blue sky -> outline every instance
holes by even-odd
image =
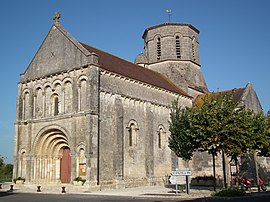
[[[0,9],[0,65],[1,69],[0,80],[1,95],[0,104],[0,155],[7,157],[6,162],[11,163],[13,159],[14,126],[16,111],[17,84],[19,80],[19,75],[25,71],[53,23],[52,16],[56,11],[60,11],[62,16],[60,22],[65,29],[78,40],[122,58],[133,62],[137,54],[144,50],[142,36],[145,28],[169,21],[166,9],[172,10],[171,22],[188,23],[200,30],[199,40],[200,58],[203,73],[207,84],[210,91],[224,90],[243,87],[249,82],[253,84],[265,112],[270,109],[270,98],[269,87],[270,67],[269,63],[270,55],[270,39],[269,35],[270,29],[270,0],[264,0],[94,0],[49,0],[45,1],[37,0],[1,0]]]

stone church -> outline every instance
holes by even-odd
[[[196,96],[209,92],[200,67],[198,39],[199,30],[190,24],[166,23],[147,28],[144,32],[142,37],[144,41],[144,52],[138,55],[134,64],[81,42],[70,35],[62,26],[59,21],[60,15],[56,14],[54,18],[54,23],[26,70],[21,74],[18,86],[17,109],[15,128],[14,177],[23,177],[30,184],[50,184],[67,183],[72,184],[75,177],[80,177],[86,180],[85,186],[98,189],[131,187],[136,186],[162,184],[171,171],[185,165],[182,161],[176,157],[168,147],[170,106],[173,100],[178,99],[179,105],[191,107]],[[192,166],[195,173],[201,169],[196,167],[198,163],[196,157]]]

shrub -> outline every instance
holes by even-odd
[[[214,180],[214,178],[211,174],[211,176],[197,176],[194,178],[193,179],[198,181],[201,180],[207,181],[210,180]]]
[[[77,177],[73,180],[79,182],[79,181],[83,182],[83,185],[86,181],[86,180],[80,177]]]
[[[227,189],[220,190],[216,192],[212,193],[212,196],[229,197],[244,196],[246,195],[246,192],[240,189],[229,189],[231,188]]]
[[[21,177],[16,177],[18,178],[13,179],[13,181],[15,184],[17,180],[23,180],[21,181],[25,182],[25,178]]]

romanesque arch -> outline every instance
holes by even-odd
[[[22,177],[25,178],[26,176],[26,148],[25,150],[24,148],[20,150],[19,154],[19,158],[18,171],[17,175],[18,177]]]
[[[137,135],[138,125],[136,121],[132,119],[133,120],[130,120],[127,129],[128,127],[128,133],[129,131],[128,135],[129,133],[128,138],[129,146],[132,147],[136,146],[137,144],[137,137],[138,139]]]
[[[166,145],[167,141],[166,136],[166,132],[164,127],[162,124],[158,126],[157,137],[157,145],[159,149],[164,149]]]
[[[30,93],[28,89],[25,89],[23,92],[23,97],[22,104],[23,102],[22,111],[22,117],[25,121],[26,120],[30,118]]]
[[[64,87],[63,89],[64,97],[63,106],[64,104],[63,108],[63,112],[66,113],[71,113],[73,109],[73,95],[72,82],[71,78],[66,78],[63,82]]]
[[[69,183],[71,179],[71,161],[69,141],[68,135],[65,130],[58,126],[52,126],[42,129],[37,136],[34,142],[34,159],[33,164],[34,170],[33,177],[34,181],[39,182],[56,182]]]
[[[87,90],[88,80],[87,76],[84,75],[80,77],[78,83],[78,111],[83,111],[87,109],[87,94],[88,96]]]
[[[76,162],[77,167],[76,176],[81,176],[79,177],[85,178],[86,176],[86,158],[85,147],[85,143],[83,142],[81,142],[77,147],[76,151],[77,155],[77,164]]]
[[[40,85],[36,87],[34,94],[34,116],[35,118],[39,118],[43,116],[44,108],[43,109],[44,103],[44,92],[41,85]]]

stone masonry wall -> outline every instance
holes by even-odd
[[[160,37],[161,41],[161,56],[160,61],[173,59],[177,59],[176,55],[175,44],[175,37],[178,36],[180,37],[180,44],[181,60],[188,60],[193,61],[199,64],[199,60],[198,37],[198,33],[186,25],[165,25],[167,26],[162,26],[152,29],[148,30],[147,34],[144,39],[146,44],[145,48],[145,53],[148,58],[150,64],[157,62],[159,62],[157,59],[157,38]]]
[[[115,179],[129,182],[134,186],[142,185],[138,181],[146,183],[151,179],[159,177],[159,181],[171,172],[171,151],[168,147],[169,127],[168,123],[170,111],[168,107],[173,100],[177,99],[177,95],[160,89],[154,88],[149,85],[144,84],[127,79],[119,77],[110,73],[103,72],[101,75],[101,83],[102,91],[100,95],[101,114],[100,121],[101,126],[100,139],[101,179],[103,184],[112,184]],[[191,106],[191,100],[180,95],[179,104],[183,106]],[[130,135],[133,123],[135,126],[136,139],[133,145],[130,145]],[[162,136],[161,145],[159,145],[160,140],[159,137],[160,133]]]

